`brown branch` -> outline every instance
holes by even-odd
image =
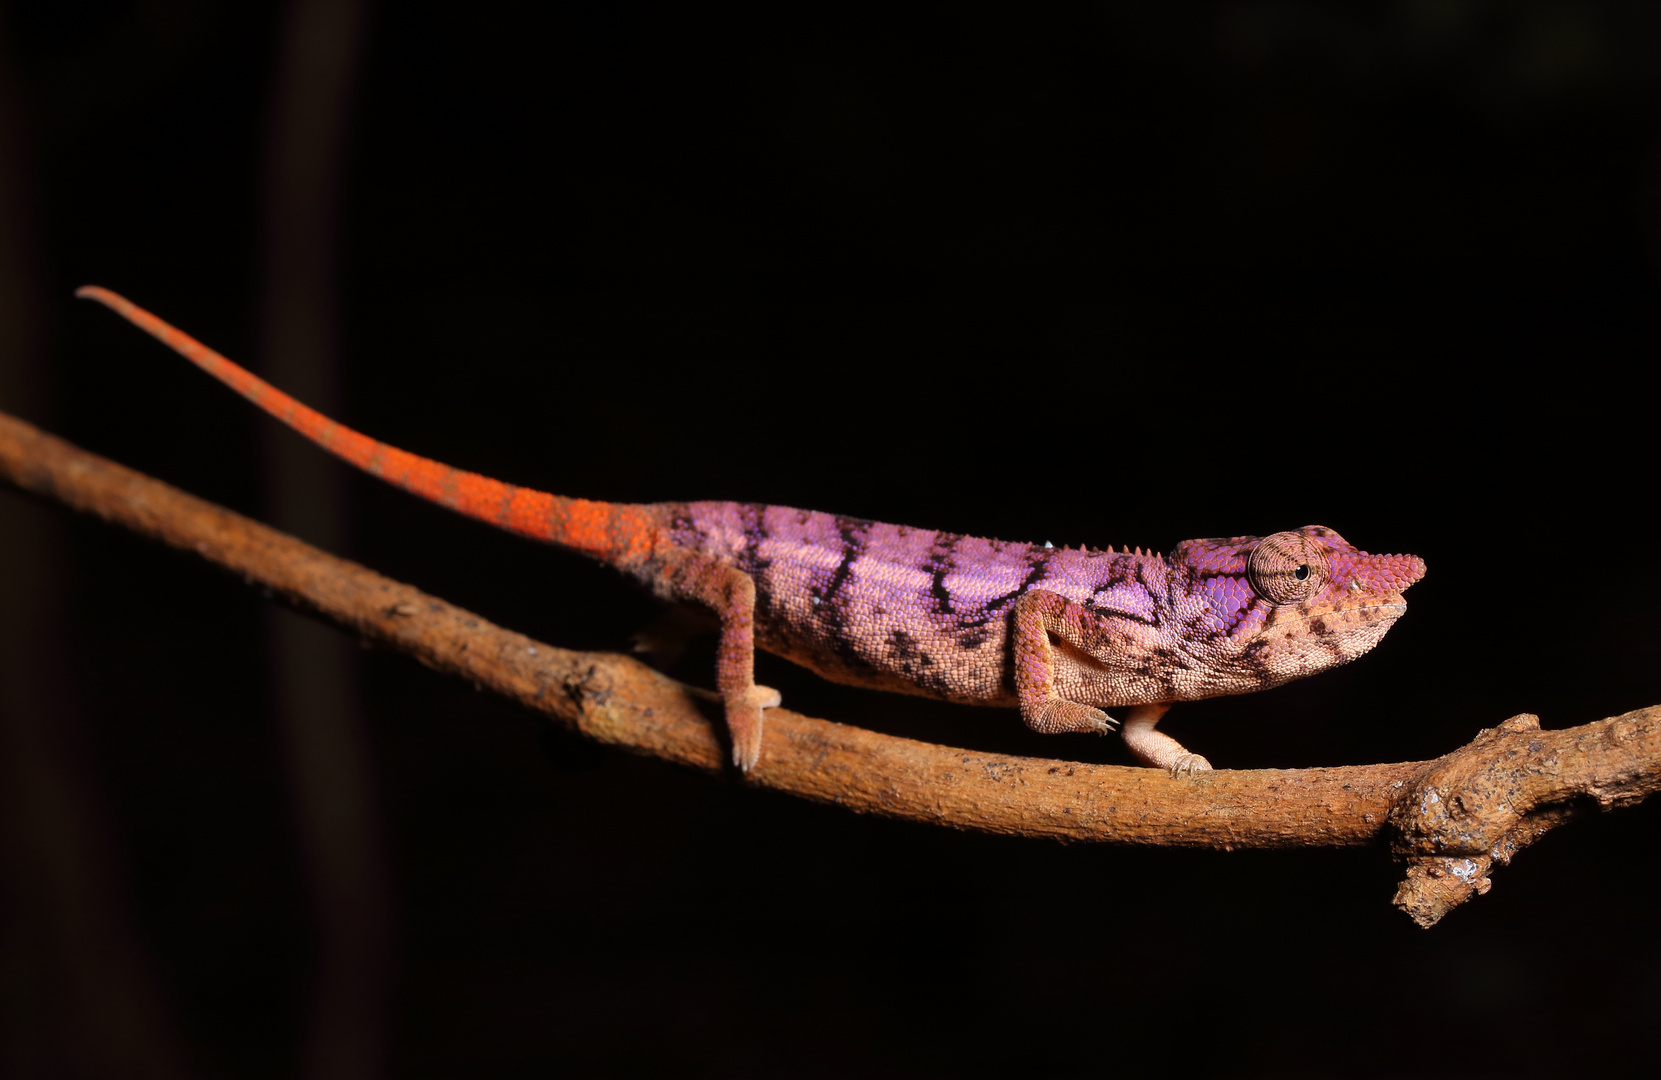
[[[918,742],[777,710],[769,711],[766,751],[749,782],[847,809],[989,832],[1056,839],[1223,849],[1366,845],[1388,832],[1407,872],[1395,902],[1424,927],[1489,886],[1488,871],[1588,804],[1606,807],[1635,804],[1661,785],[1661,706],[1574,728],[1544,733],[1533,716],[1517,716],[1437,761],[1291,770],[1219,770],[1177,780],[1157,770],[994,755]],[[525,705],[589,738],[730,777],[710,698],[621,655],[571,652],[546,645],[92,454],[0,413],[0,476],[20,487],[204,557],[338,624]]]

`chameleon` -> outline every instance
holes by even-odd
[[[1015,543],[780,506],[723,501],[616,503],[549,494],[451,467],[366,437],[303,404],[152,314],[107,289],[88,285],[76,293],[109,307],[326,451],[397,487],[479,521],[607,563],[666,601],[707,609],[719,623],[715,677],[735,767],[747,774],[762,758],[765,711],[781,704],[779,692],[754,682],[755,649],[775,653],[832,681],[979,705],[1016,707],[1027,726],[1044,733],[1108,733],[1121,726],[1106,710],[1123,709],[1122,739],[1137,760],[1178,777],[1213,767],[1155,726],[1174,702],[1264,690],[1349,662],[1373,648],[1405,611],[1404,591],[1426,573],[1418,555],[1369,555],[1323,525],[1254,536],[1187,540],[1168,553]]]

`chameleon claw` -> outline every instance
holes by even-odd
[[[1048,701],[1036,716],[1030,717],[1023,714],[1030,728],[1043,733],[1110,733],[1117,729],[1117,722],[1100,709],[1059,698],[1055,698]]]
[[[748,747],[735,740],[732,749],[732,758],[734,766],[744,773],[748,773],[759,760],[759,745],[752,747]]]
[[[752,685],[726,702],[726,718],[732,745],[732,759],[735,766],[745,773],[750,772],[758,762],[762,748],[763,710],[779,706],[783,698],[778,691],[769,687]]]
[[[1185,774],[1191,774],[1206,771],[1213,771],[1213,768],[1207,759],[1200,755],[1189,752],[1184,752],[1170,766],[1170,775],[1174,778],[1178,778]]]

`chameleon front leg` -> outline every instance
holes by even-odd
[[[1073,662],[1057,656],[1053,638],[1068,643],[1085,655],[1099,654],[1109,647],[1105,640],[1111,629],[1100,615],[1056,593],[1036,588],[1016,600],[1013,619],[1014,682],[1023,719],[1031,727],[1043,733],[1109,731],[1118,723],[1100,709],[1062,698],[1055,687],[1057,665]],[[1212,768],[1206,759],[1185,749],[1176,740],[1154,729],[1170,706],[1166,704],[1145,704],[1132,707],[1126,718],[1122,735],[1128,748],[1144,765],[1169,770],[1173,776]]]
[[[1174,738],[1155,730],[1155,726],[1169,708],[1167,703],[1134,706],[1127,715],[1122,734],[1125,744],[1139,760],[1149,767],[1167,769],[1174,777],[1186,772],[1210,771],[1212,767],[1206,758],[1188,751]]]
[[[756,589],[753,577],[734,567],[703,556],[686,554],[666,566],[669,589],[676,598],[692,601],[713,611],[720,623],[717,651],[716,688],[722,698],[734,764],[746,773],[756,765],[762,750],[763,710],[780,705],[781,697],[777,690],[754,683],[754,617]]]
[[[1012,628],[1015,690],[1023,720],[1030,728],[1043,733],[1111,732],[1118,724],[1101,709],[1062,698],[1054,687],[1058,659],[1051,636],[1079,644],[1100,627],[1100,617],[1057,593],[1036,588],[1019,597],[1013,607]]]

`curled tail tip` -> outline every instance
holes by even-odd
[[[130,304],[123,297],[105,288],[94,285],[85,285],[76,289],[74,294],[77,298],[94,300],[114,309],[118,309],[122,306]]]

